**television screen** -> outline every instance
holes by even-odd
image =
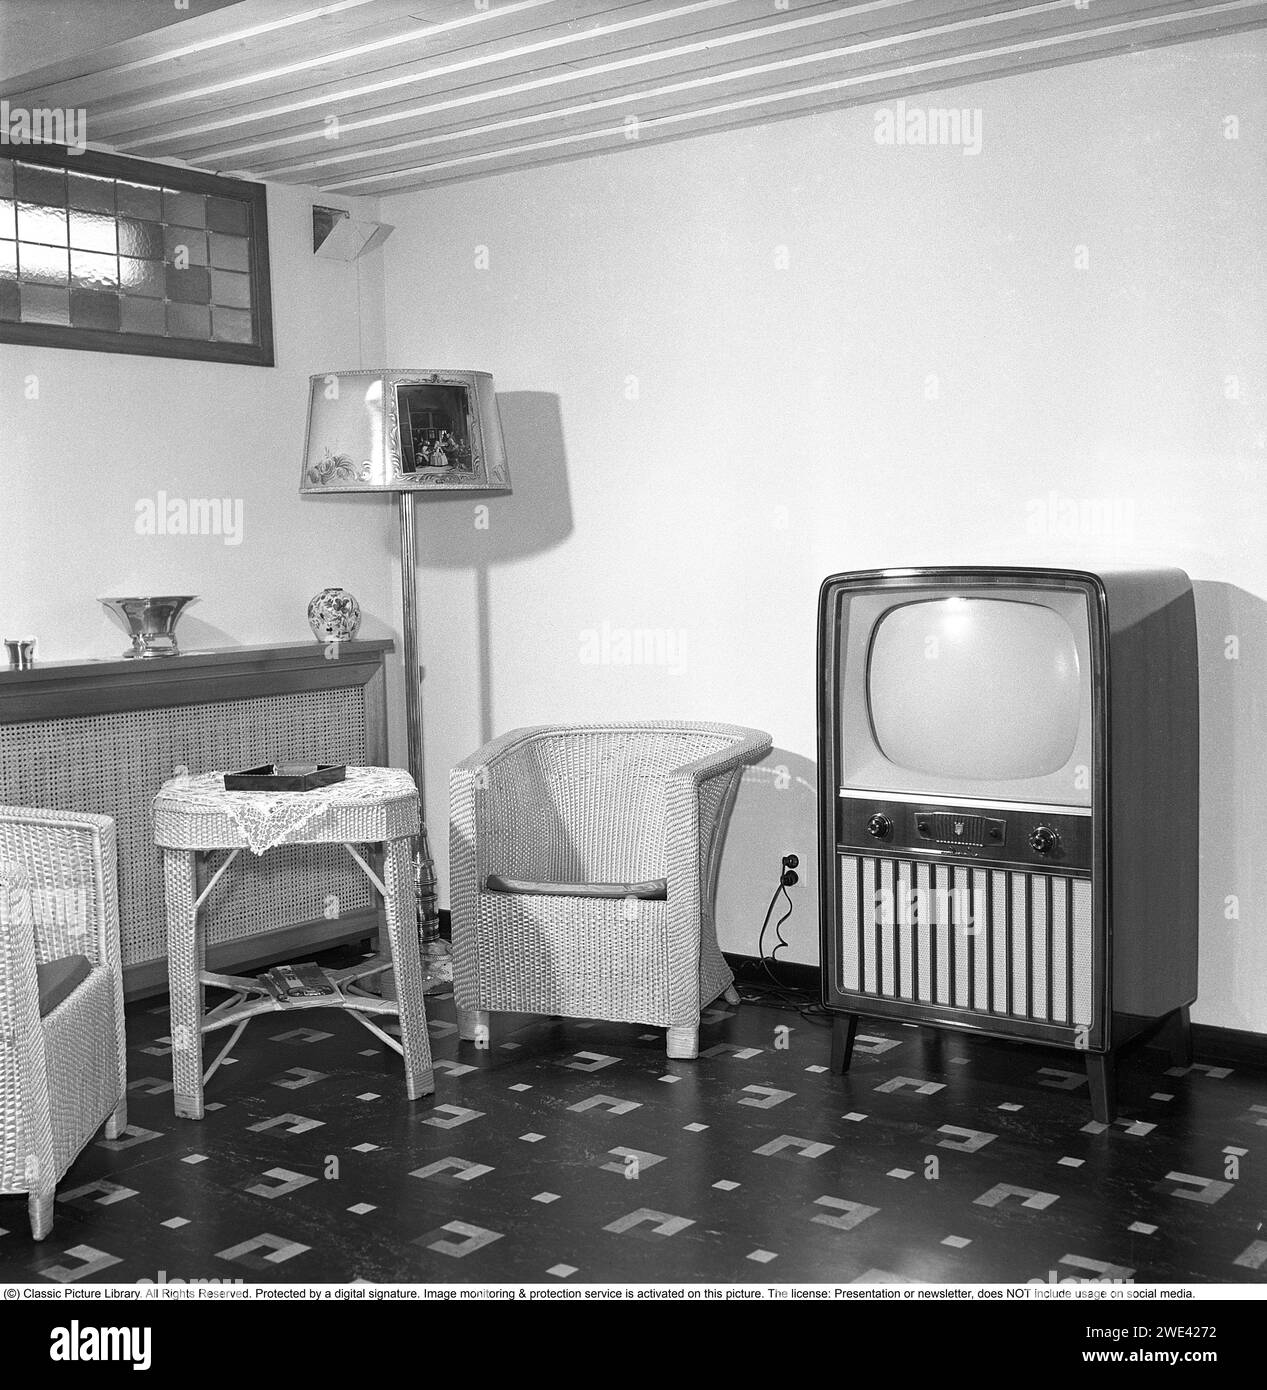
[[[1079,661],[1079,644],[1068,620],[1046,604],[1009,599],[953,597],[912,601],[889,609],[874,626],[867,666],[867,702],[875,743],[886,759],[901,769],[933,777],[1002,782],[1047,777],[1067,767],[1078,745],[1086,680]]]

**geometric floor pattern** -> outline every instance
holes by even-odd
[[[407,1103],[399,1059],[338,1010],[257,1018],[209,1085],[203,1122],[172,1115],[166,1009],[148,1001],[129,1010],[130,1128],[121,1140],[93,1142],[61,1183],[51,1237],[31,1242],[24,1198],[0,1197],[0,1282],[128,1282],[166,1278],[306,1282],[1007,1282],[1073,1277],[1154,1282],[1267,1283],[1267,1073],[1199,1064],[1180,1073],[1160,1051],[1136,1050],[1121,1068],[1121,1120],[1107,1128],[1091,1121],[1085,1080],[1060,1052],[864,1020],[848,1077],[829,1074],[829,1031],[795,1012],[756,1003],[706,1013],[697,1062],[667,1061],[661,1030],[609,1023],[496,1016],[489,1049],[458,1042],[451,1000],[429,1003],[438,1090],[434,1099]]]

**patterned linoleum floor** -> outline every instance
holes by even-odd
[[[850,1076],[828,1073],[829,1031],[790,1011],[747,1003],[706,1013],[698,1062],[666,1062],[661,1031],[626,1025],[497,1017],[489,1050],[458,1042],[450,1000],[431,1005],[438,1089],[434,1099],[405,1102],[399,1061],[351,1019],[331,1009],[255,1020],[238,1046],[237,1060],[210,1082],[204,1122],[173,1118],[165,1010],[150,1002],[129,1011],[130,1131],[120,1142],[94,1141],[62,1182],[52,1236],[31,1242],[24,1198],[0,1197],[0,1281],[272,1280],[302,1282],[573,1282],[1000,1281],[1077,1277],[1155,1282],[1267,1282],[1267,1072],[1200,1065],[1177,1075],[1162,1052],[1138,1050],[1123,1063],[1120,1121],[1106,1129],[1090,1121],[1085,1084],[1062,1053],[864,1021]]]

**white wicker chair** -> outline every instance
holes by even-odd
[[[453,769],[451,776],[450,888],[456,1001],[462,1038],[486,1037],[489,1011],[527,1012],[643,1023],[668,1028],[667,1051],[672,1059],[697,1056],[700,1009],[724,992],[735,1003],[732,975],[718,947],[714,916],[716,878],[725,826],[743,766],[768,752],[772,739],[761,731],[726,724],[659,722],[523,728],[496,739]],[[555,885],[638,884],[664,879],[660,899],[488,890],[488,874]]]
[[[125,1041],[119,937],[114,821],[106,816],[0,806],[0,1194],[27,1194],[32,1236],[41,1241],[51,1229],[55,1186],[103,1122],[108,1137],[117,1137],[126,1126]],[[41,1018],[36,966],[71,955],[87,956],[91,968],[86,977],[45,1017]]]

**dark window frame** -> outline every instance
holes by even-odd
[[[180,191],[228,198],[247,205],[253,343],[230,343],[54,324],[29,324],[0,320],[0,343],[6,343],[273,367],[275,363],[273,336],[266,185],[88,149],[82,152],[51,145],[9,145],[0,154],[15,163],[35,164]]]

